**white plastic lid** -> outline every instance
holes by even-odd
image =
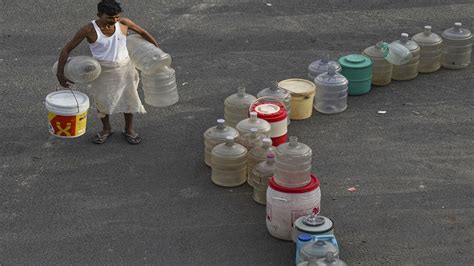
[[[59,115],[76,115],[85,112],[89,107],[89,99],[87,95],[83,93],[78,91],[64,90],[60,90],[51,93],[47,95],[45,103],[46,107],[49,111]]]

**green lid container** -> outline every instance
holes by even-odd
[[[349,80],[348,88],[348,95],[360,95],[365,94],[369,92],[371,88],[372,68],[373,63],[371,59],[365,56],[358,54],[351,54],[342,57],[338,59],[338,63],[342,66],[341,74]]]

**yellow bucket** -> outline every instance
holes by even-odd
[[[290,92],[291,96],[291,108],[290,119],[295,120],[300,120],[305,119],[311,117],[313,108],[313,102],[315,94],[316,88],[315,84],[313,82],[303,79],[291,78],[293,79],[287,79],[279,82],[278,86]]]
[[[89,99],[87,95],[78,91],[66,90],[61,90],[48,94],[46,98],[45,104],[48,111],[48,122],[49,132],[53,135],[64,138],[73,138],[81,136],[86,132],[87,116],[87,111],[89,107]]]

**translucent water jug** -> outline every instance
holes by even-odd
[[[304,144],[299,142],[297,136],[291,136],[289,142],[279,145],[275,151],[276,158],[275,173],[275,182],[279,185],[288,188],[296,188],[303,187],[311,182],[311,168],[312,152],[311,148]]]
[[[247,148],[248,151],[257,146],[261,145],[262,139],[266,137],[263,133],[259,133],[257,128],[251,128],[249,133],[245,133],[238,138],[236,142]]]
[[[325,255],[325,257],[323,258],[318,259],[316,265],[319,266],[346,266],[347,264],[343,261],[336,257],[335,253],[332,251],[328,251]]]
[[[242,120],[241,121],[237,123],[236,128],[238,131],[240,136],[250,133],[250,129],[252,128],[256,128],[258,132],[268,137],[270,137],[271,131],[271,125],[266,121],[257,117],[257,113],[255,112],[250,112],[250,117]]]
[[[278,86],[278,82],[274,81],[271,87],[263,89],[257,94],[257,98],[266,97],[273,97],[278,99],[284,103],[287,113],[288,116],[287,121],[289,125],[290,123],[291,109],[291,94],[285,89]]]
[[[348,85],[348,80],[342,75],[336,72],[335,66],[330,65],[328,71],[316,77],[314,81],[316,85],[316,94],[314,102],[314,107],[318,112],[326,114],[334,114],[342,112],[347,109]]]
[[[468,29],[462,28],[462,23],[456,22],[453,27],[443,31],[442,35],[443,41],[441,63],[442,66],[449,69],[459,69],[467,67],[471,63],[472,41],[473,37],[471,33]]]
[[[252,185],[250,177],[254,169],[257,164],[266,160],[268,154],[274,154],[274,149],[276,148],[272,146],[272,141],[271,139],[266,137],[262,139],[260,145],[258,145],[249,150],[248,161],[248,178],[249,176],[248,182],[251,186]]]
[[[267,156],[265,161],[260,162],[256,164],[250,176],[252,180],[253,188],[253,200],[260,204],[266,205],[266,196],[269,179],[274,175],[274,171],[275,163],[274,154],[270,153]]]
[[[170,55],[162,51],[162,50],[146,40],[138,34],[127,35],[127,47],[129,54],[130,58],[133,63],[139,70],[148,75],[153,75],[161,71],[164,66],[168,66],[171,64],[172,60]]]
[[[416,78],[418,74],[418,67],[420,55],[420,49],[419,45],[415,42],[409,39],[409,35],[406,33],[402,33],[400,39],[400,40],[395,41],[391,44],[396,43],[402,45],[408,49],[413,57],[405,64],[401,65],[393,65],[392,76],[392,80],[410,80]]]
[[[89,56],[77,56],[73,57],[69,57],[64,67],[64,74],[66,78],[75,83],[86,83],[94,80],[100,75],[101,71],[101,67],[99,62],[95,59]],[[53,66],[53,75],[57,75],[58,62],[57,60]]]
[[[393,65],[385,59],[385,56],[383,48],[382,42],[380,42],[375,45],[369,47],[364,50],[362,54],[372,59],[373,63],[372,70],[372,79],[371,84],[379,86],[385,86],[391,82],[391,78]]]
[[[225,143],[219,144],[212,149],[211,156],[211,163],[212,171],[211,178],[212,182],[220,186],[227,187],[233,187],[238,186],[246,182],[247,178],[247,149],[243,146],[237,143],[234,143],[234,138],[227,135]]]
[[[334,245],[331,241],[319,239],[314,242],[309,242],[311,243],[306,244],[301,248],[300,255],[300,260],[303,261],[309,261],[307,262],[317,261],[318,259],[325,258],[328,252],[332,252],[335,258],[339,256],[339,252],[338,247]]]
[[[241,121],[248,118],[249,110],[250,105],[256,100],[256,97],[250,94],[246,93],[244,87],[239,87],[236,93],[229,96],[225,99],[224,104],[224,117],[226,121],[226,125],[234,127]]]
[[[175,72],[173,68],[166,66],[164,66],[160,71],[152,75],[147,75],[141,72],[141,75],[145,99],[145,102],[150,105],[156,107],[163,107],[170,106],[178,102],[179,98],[176,81]]]
[[[324,73],[328,71],[328,65],[331,64],[335,66],[337,72],[340,72],[341,68],[339,64],[335,61],[331,61],[329,58],[329,54],[325,54],[322,59],[320,59],[311,63],[308,67],[308,77],[310,81],[314,81],[315,78],[319,75]]]
[[[428,73],[436,71],[440,68],[440,61],[441,57],[442,45],[443,40],[440,36],[432,32],[431,26],[425,26],[424,31],[413,36],[412,39],[414,41],[420,46],[420,56],[418,68],[418,71],[422,73]]]
[[[205,131],[204,136],[204,141],[205,151],[204,149],[205,157],[205,163],[209,166],[211,166],[211,153],[213,148],[219,144],[226,142],[226,137],[230,136],[231,137],[236,138],[240,135],[237,130],[231,127],[225,125],[225,119],[217,119],[217,125],[210,128]]]

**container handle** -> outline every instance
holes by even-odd
[[[78,113],[80,113],[80,108],[79,103],[75,94],[73,88],[75,89],[76,87],[72,84],[67,88],[65,89],[69,89],[73,96],[76,102],[77,106]],[[57,92],[59,89],[60,88],[62,88],[62,86],[57,86],[56,89]]]

